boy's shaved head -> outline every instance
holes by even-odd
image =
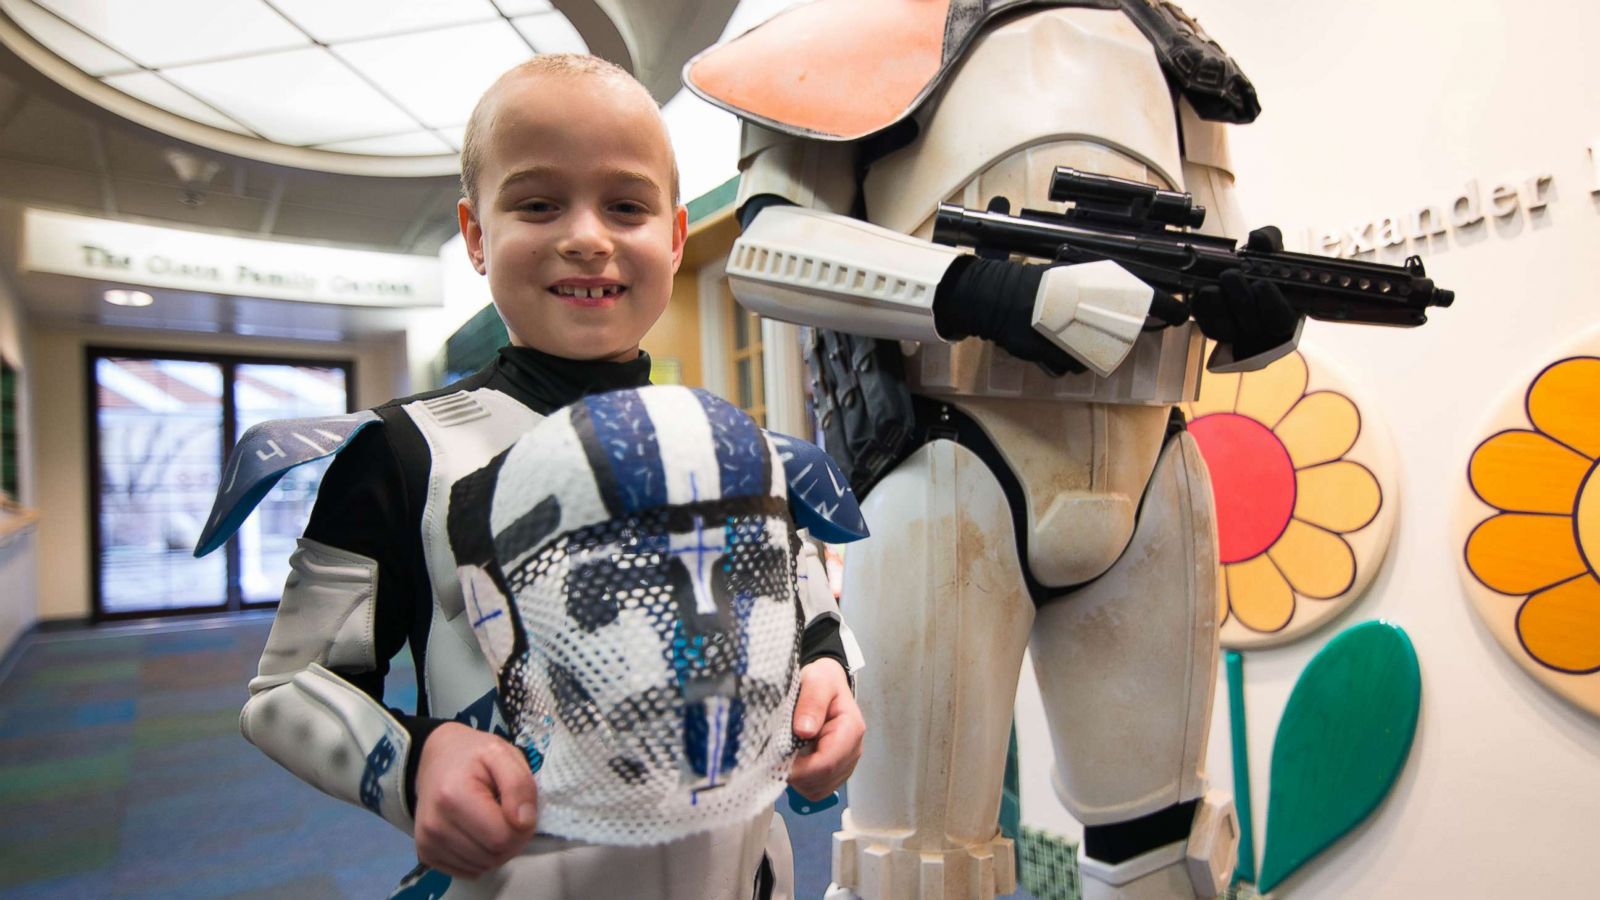
[[[475,205],[478,200],[478,179],[483,169],[485,148],[498,108],[498,102],[507,84],[527,78],[544,77],[576,79],[601,77],[636,89],[639,96],[653,108],[660,110],[648,90],[623,68],[607,60],[588,54],[556,53],[536,56],[503,73],[484,93],[472,111],[464,133],[460,162],[462,193]],[[664,121],[661,121],[661,131],[671,163],[670,201],[675,205],[679,199],[679,176],[674,154]],[[583,92],[574,93],[574,114],[584,115]]]

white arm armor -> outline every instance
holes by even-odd
[[[734,245],[726,270],[732,290],[742,305],[766,317],[880,338],[919,341],[943,341],[935,328],[933,300],[941,279],[960,251],[820,208],[839,205],[838,177],[848,175],[847,160],[823,158],[839,152],[834,146],[794,140],[760,147],[750,155],[741,183],[740,203],[759,194],[783,197],[797,206],[770,206],[759,213]],[[1031,324],[1039,333],[1104,377],[1127,356],[1141,331],[1154,294],[1148,286],[1113,262],[1050,269],[1039,286]],[[746,147],[771,133],[747,127]]]
[[[376,668],[374,636],[377,562],[303,537],[290,559],[290,573],[256,676],[249,684],[250,697],[241,714],[241,730],[245,738],[298,777],[334,797],[366,807],[409,834],[414,822],[404,799],[409,736],[399,722],[375,700],[328,670],[327,666],[371,671]]]
[[[801,542],[802,546],[798,569],[801,581],[799,593],[806,627],[815,622],[830,618],[838,621],[840,638],[845,650],[847,665],[853,680],[865,665],[865,660],[859,645],[854,636],[842,618],[836,599],[831,590],[826,570],[812,541],[808,539]]]

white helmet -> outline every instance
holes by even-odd
[[[797,535],[788,510],[783,461],[769,437],[743,411],[704,391],[663,385],[590,396],[548,417],[485,467],[457,483],[452,492],[450,533],[476,635],[498,678],[500,701],[514,740],[537,773],[541,832],[609,844],[652,844],[752,818],[781,794],[796,744],[790,724],[797,691],[801,609],[796,588]]]

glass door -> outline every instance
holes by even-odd
[[[241,604],[251,606],[277,603],[288,573],[288,560],[308,520],[322,476],[332,461],[331,457],[295,468],[284,476],[240,528],[231,544],[236,544],[239,561],[239,584]],[[233,391],[237,434],[242,435],[252,426],[268,420],[338,415],[347,411],[346,370],[336,367],[254,363],[236,365]]]
[[[348,410],[348,364],[317,364],[91,350],[89,367],[93,385],[91,452],[96,618],[117,618],[232,609],[277,603],[287,572],[287,559],[307,519],[326,460],[293,470],[276,487],[226,547],[197,561],[191,554],[213,503],[227,451],[247,428],[264,420],[338,414]]]

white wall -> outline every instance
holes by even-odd
[[[1415,641],[1423,677],[1422,719],[1410,762],[1392,794],[1370,820],[1273,893],[1298,898],[1432,898],[1591,897],[1600,892],[1600,721],[1576,711],[1524,675],[1475,619],[1458,578],[1459,537],[1452,519],[1481,421],[1505,391],[1526,385],[1536,366],[1577,333],[1600,327],[1600,272],[1594,264],[1600,221],[1587,145],[1600,139],[1600,67],[1591,45],[1600,28],[1600,4],[1543,0],[1434,0],[1399,3],[1374,0],[1187,0],[1182,4],[1245,66],[1257,85],[1265,111],[1257,123],[1234,132],[1241,202],[1250,224],[1279,223],[1287,234],[1368,221],[1430,203],[1447,203],[1473,178],[1486,193],[1493,183],[1542,173],[1554,176],[1547,210],[1531,217],[1520,211],[1415,247],[1440,285],[1457,290],[1457,302],[1416,332],[1309,324],[1305,338],[1381,397],[1401,463],[1401,523],[1388,561],[1366,597],[1328,629],[1287,648],[1246,653],[1247,708],[1258,853],[1264,846],[1270,745],[1289,689],[1311,656],[1342,627],[1380,616],[1402,625]],[[1051,796],[1035,698],[1023,698],[1025,819],[1070,828]],[[1209,767],[1214,785],[1231,788],[1225,685],[1220,680]]]
[[[38,593],[36,571],[36,535],[32,530],[0,539],[0,603],[0,660],[13,642],[37,620]],[[20,501],[27,507],[35,504],[32,444],[28,437],[32,432],[32,415],[31,388],[33,381],[24,333],[27,323],[20,299],[8,282],[0,277],[0,350],[13,365],[20,366],[22,371],[18,388],[18,412],[23,443],[19,448]]]

